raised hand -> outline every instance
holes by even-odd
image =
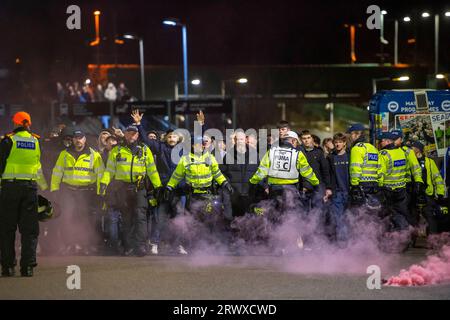
[[[136,110],[132,110],[131,117],[133,118],[134,122],[136,125],[140,125],[141,121],[143,117],[144,113],[140,113],[138,109],[134,109]]]
[[[205,117],[202,111],[201,109],[196,115],[198,123],[199,121],[201,125],[204,125],[205,121]]]
[[[116,128],[113,126],[112,128],[114,132],[114,134],[118,137],[124,137],[124,134],[120,128]]]

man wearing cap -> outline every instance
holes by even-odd
[[[75,129],[72,134],[72,143],[70,147],[60,152],[52,172],[50,192],[61,191],[61,197],[58,197],[64,210],[63,222],[61,227],[63,236],[65,241],[65,253],[77,253],[82,249],[85,254],[89,254],[91,250],[96,251],[95,245],[99,243],[99,236],[96,231],[96,222],[93,213],[94,206],[99,206],[97,196],[100,185],[100,180],[104,171],[104,164],[100,153],[87,146],[86,141],[86,137],[83,131]],[[85,231],[79,232],[80,229]]]
[[[379,189],[378,180],[378,174],[380,166],[378,150],[371,144],[367,142],[366,137],[364,133],[365,129],[364,125],[360,123],[357,123],[350,126],[347,132],[350,136],[351,145],[350,154],[350,162],[349,166],[350,176],[350,197],[351,203],[355,206],[363,205],[371,201],[377,202]]]
[[[193,137],[192,149],[189,155],[183,155],[180,160],[167,185],[167,189],[170,193],[184,178],[186,180],[186,184],[189,186],[191,199],[198,200],[202,200],[202,195],[212,194],[213,180],[217,182],[218,185],[224,188],[231,193],[234,191],[230,184],[220,170],[217,161],[214,156],[204,149],[204,139],[200,136]]]
[[[404,230],[408,228],[408,214],[406,188],[406,184],[405,177],[407,169],[407,165],[405,153],[400,148],[395,146],[394,142],[397,136],[391,132],[383,132],[380,137],[380,176],[379,183],[384,193],[386,201],[386,208],[390,215],[393,226],[393,231]]]
[[[421,168],[422,178],[425,183],[426,191],[425,189],[426,198],[423,204],[423,209],[419,211],[415,206],[412,216],[414,226],[418,226],[419,214],[422,213],[428,224],[427,233],[432,234],[438,233],[438,227],[436,218],[434,214],[434,208],[436,203],[441,204],[444,202],[445,186],[443,179],[438,169],[434,160],[425,156],[424,153],[424,145],[417,141],[412,144],[412,149],[414,152]]]
[[[418,200],[422,199],[425,194],[424,186],[424,182],[422,178],[422,171],[417,158],[415,154],[409,146],[403,145],[403,134],[402,130],[393,130],[392,133],[394,135],[395,141],[394,142],[396,147],[401,148],[404,152],[406,157],[407,165],[407,169],[405,177],[406,185],[406,189],[408,200],[407,199],[409,211],[411,214],[416,208]],[[408,220],[410,224],[414,224],[414,218],[409,215]],[[414,180],[415,184],[412,183],[412,177]]]
[[[315,187],[319,185],[319,181],[308,162],[303,152],[297,149],[299,142],[298,135],[292,131],[288,131],[280,140],[280,145],[272,147],[264,156],[260,163],[259,167],[255,174],[250,178],[250,188],[254,189],[257,184],[267,177],[269,186],[269,196],[277,201],[278,206],[284,205],[280,202],[280,198],[286,190],[292,192],[298,196],[297,186],[300,174],[311,186]]]
[[[22,276],[27,277],[33,276],[33,268],[37,266],[36,257],[36,251],[39,233],[37,184],[44,190],[48,188],[41,169],[39,136],[30,132],[31,116],[25,112],[18,112],[13,117],[14,131],[6,135],[0,142],[0,172],[1,182],[0,205],[0,234],[1,254],[2,276],[8,277],[15,276],[15,234],[18,226],[21,236],[21,250],[20,271]]]
[[[153,155],[157,157],[156,165],[162,184],[166,185],[178,165],[172,161],[172,152],[177,152],[175,148],[181,141],[180,136],[172,130],[168,130],[163,141],[155,139],[149,139],[141,122],[144,114],[137,110],[133,110],[131,115],[139,131],[140,136],[142,140],[151,150]],[[153,231],[150,243],[152,254],[159,254],[159,245],[162,237],[165,241],[169,237],[167,228],[169,220],[177,216],[178,212],[177,208],[180,204],[184,204],[186,200],[184,189],[183,191],[184,183],[179,183],[175,189],[171,198],[167,200],[159,199],[158,207],[153,210],[152,215],[152,227]],[[179,252],[183,252],[181,249]]]
[[[215,181],[219,186],[231,194],[235,191],[220,170],[217,160],[209,151],[205,149],[205,139],[201,136],[194,136],[192,139],[191,153],[182,156],[166,187],[164,200],[169,202],[174,190],[181,181],[185,179],[187,194],[186,208],[196,217],[200,219],[209,212],[204,212],[204,205],[210,201],[212,195],[216,193],[213,182]],[[181,244],[179,248],[179,253],[186,252]],[[224,225],[223,221],[215,226],[220,227]],[[183,239],[186,240],[196,240],[194,239]]]
[[[124,135],[124,141],[113,148],[109,154],[105,171],[101,180],[100,195],[106,195],[107,204],[121,212],[122,220],[122,226],[124,238],[125,255],[131,255],[144,256],[146,252],[147,226],[148,193],[154,188],[158,199],[161,186],[160,178],[150,148],[143,144],[138,142],[139,134],[138,129],[135,125],[131,125],[126,128]]]

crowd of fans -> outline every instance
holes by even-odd
[[[76,81],[72,83],[68,82],[64,85],[60,82],[56,82],[56,87],[57,101],[60,103],[77,103],[100,102],[123,102],[136,100],[136,98],[131,95],[129,90],[126,85],[122,82],[120,82],[117,88],[114,83],[110,82],[106,84],[99,83],[94,86],[90,80],[86,80],[85,82],[80,84],[80,82]]]
[[[304,154],[320,184],[314,187],[314,193],[310,192],[313,188],[300,178],[299,190],[302,196],[301,200],[302,210],[308,211],[315,210],[323,213],[323,225],[331,226],[329,237],[335,241],[349,239],[342,222],[344,212],[348,207],[348,197],[350,190],[349,168],[351,143],[347,134],[339,133],[330,138],[321,139],[307,130],[299,131],[294,147]],[[242,132],[236,132],[232,137],[235,158],[244,153],[243,164],[235,162],[231,164],[226,161],[227,150],[225,141],[206,134],[201,138],[204,149],[214,156],[219,164],[220,170],[236,191],[232,194],[222,190],[219,194],[223,213],[230,227],[234,218],[257,213],[259,209],[251,204],[266,199],[270,191],[267,183],[258,184],[259,189],[255,194],[248,180],[257,172],[261,157],[258,157],[257,163],[251,163],[249,159],[252,152],[259,153],[257,135]],[[177,165],[171,158],[173,148],[187,138],[172,131],[158,132],[149,128],[143,128],[140,122],[143,116],[134,110],[132,117],[139,131],[139,140],[151,148],[163,186],[168,183]],[[50,177],[57,158],[61,150],[71,148],[73,128],[66,128],[62,125],[49,137],[43,140],[42,147],[46,156],[42,163],[44,175]],[[87,145],[99,152],[106,167],[108,155],[114,146],[124,144],[124,133],[119,129],[113,128],[101,130],[98,137],[87,139]],[[159,244],[162,231],[160,219],[163,216],[161,206],[149,207],[147,220],[148,224],[148,252],[157,253],[153,246]],[[103,240],[111,250],[111,243],[115,243],[112,248],[114,254],[120,253],[117,249],[117,231],[120,219],[118,213],[114,210],[105,215],[96,215],[105,221],[95,223],[103,226]],[[66,254],[98,252],[98,244],[94,245],[92,250],[84,247],[76,251],[81,246],[66,243],[58,252]],[[279,121],[278,126],[279,138],[294,133],[288,121]],[[45,227],[58,229],[59,219],[55,219],[50,223],[46,223]],[[182,187],[179,191],[178,206],[187,193]],[[204,115],[201,111],[196,117],[203,126],[205,121]],[[276,138],[269,136],[267,142],[269,149]],[[179,253],[186,253],[185,248],[181,247]],[[60,243],[51,239],[50,243]],[[104,203],[99,199],[98,204]],[[111,225],[116,226],[111,230]],[[337,220],[332,218],[342,218]],[[434,229],[434,233],[439,231]]]

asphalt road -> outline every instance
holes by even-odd
[[[119,257],[90,257],[75,256],[71,257],[40,257],[38,267],[33,278],[0,278],[0,299],[7,299],[450,299],[450,284],[436,286],[414,287],[383,287],[379,290],[368,290],[366,284],[367,277],[366,270],[367,266],[378,261],[357,260],[350,264],[346,261],[325,261],[321,258],[257,256],[193,256],[183,257],[175,256]],[[415,249],[401,255],[390,255],[388,259],[382,263],[382,276],[397,274],[400,269],[423,260],[426,251],[422,249]],[[81,270],[81,290],[68,290],[65,282],[69,276],[65,269],[70,265],[78,265]],[[333,263],[333,269],[323,265]]]

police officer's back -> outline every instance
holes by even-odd
[[[0,196],[0,228],[2,264],[2,276],[13,276],[15,272],[15,233],[18,226],[21,236],[22,249],[20,264],[21,275],[29,277],[33,275],[33,269],[36,265],[36,253],[39,231],[37,205],[38,207],[37,184],[43,189],[47,188],[46,182],[42,172],[40,160],[40,149],[38,136],[30,132],[31,118],[27,112],[17,112],[13,118],[15,129],[12,133],[7,134],[0,144],[0,170],[2,190]]]
[[[364,125],[358,123],[351,126],[347,131],[350,135],[352,143],[350,151],[350,162],[349,166],[350,176],[350,198],[353,205],[361,205],[372,202],[375,207],[377,201],[378,185],[379,157],[378,150],[371,144],[366,141],[366,137],[364,135]]]

